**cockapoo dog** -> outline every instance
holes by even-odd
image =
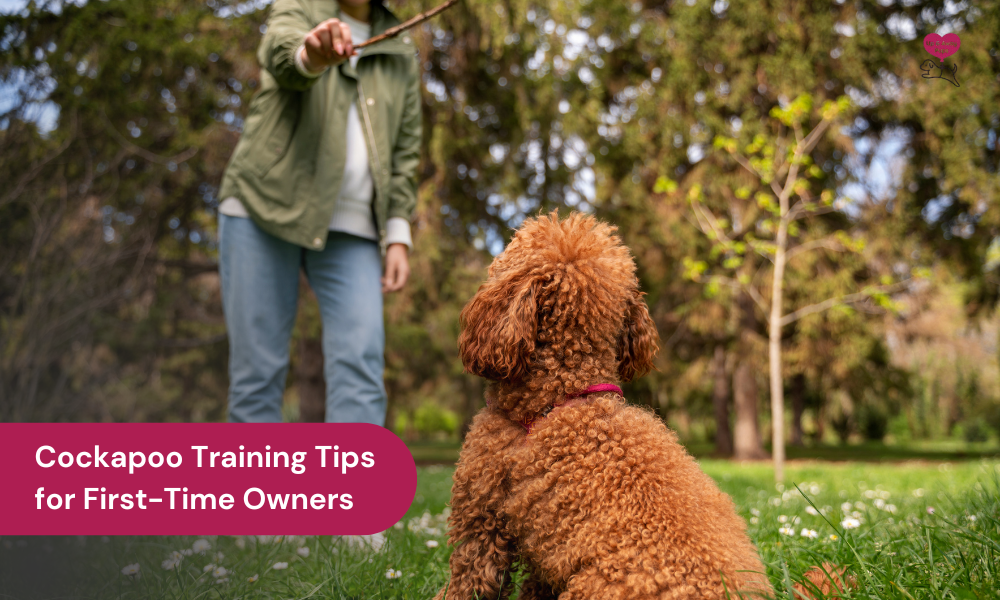
[[[466,370],[490,380],[486,408],[476,416],[464,442],[454,478],[450,515],[451,577],[438,599],[506,598],[513,590],[512,574],[519,568],[528,573],[520,589],[520,599],[596,600],[761,598],[774,595],[761,561],[732,502],[696,464],[665,425],[649,411],[625,403],[617,384],[650,371],[657,349],[657,333],[638,287],[634,262],[612,227],[580,213],[559,221],[556,213],[527,220],[501,255],[490,265],[488,278],[461,313],[460,351]],[[829,591],[827,576],[810,572],[809,578]]]

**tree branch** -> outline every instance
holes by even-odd
[[[908,288],[912,285],[913,279],[912,278],[894,284],[829,299],[825,301],[804,307],[786,315],[781,319],[780,324],[782,326],[792,323],[806,316],[824,311],[835,306],[846,304],[850,304],[868,298],[875,293],[894,293]]]
[[[827,237],[804,243],[787,250],[786,257],[789,260],[798,254],[819,248],[825,248],[838,252],[843,251],[843,245],[833,237],[827,235]]]
[[[459,0],[448,0],[448,1],[434,8],[419,14],[403,23],[387,30],[381,34],[354,46],[357,50],[368,46],[396,36],[405,31],[440,13],[454,5]]]

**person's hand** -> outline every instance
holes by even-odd
[[[386,252],[385,267],[385,274],[382,280],[382,289],[383,293],[393,292],[401,290],[407,282],[410,272],[408,261],[408,247],[404,244],[390,244]]]
[[[301,57],[303,65],[309,72],[317,72],[329,66],[336,65],[356,54],[353,44],[349,27],[346,23],[334,18],[326,20],[316,27],[306,35]]]

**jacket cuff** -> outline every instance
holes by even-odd
[[[387,220],[386,225],[385,246],[398,243],[404,244],[410,249],[412,249],[412,243],[410,223],[407,219],[399,217],[392,217]]]
[[[306,77],[313,78],[319,77],[326,71],[326,67],[318,72],[312,72],[307,70],[301,57],[304,47],[304,43],[297,47],[294,53],[294,61],[296,68],[300,74]]]

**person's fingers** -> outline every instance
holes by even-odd
[[[350,28],[346,23],[340,21],[340,35],[345,49],[339,54],[347,56],[351,56],[354,51]]]
[[[408,267],[404,264],[398,272],[398,276],[397,280],[396,291],[402,290],[405,286],[408,280],[410,272]]]
[[[312,35],[315,35],[319,46],[319,52],[321,56],[328,59],[330,56],[331,37],[329,29],[326,23],[322,23],[313,30]]]

